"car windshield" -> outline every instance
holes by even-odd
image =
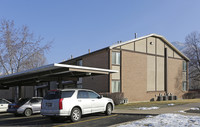
[[[67,98],[71,97],[73,95],[74,91],[49,91],[44,98],[45,99],[49,100],[54,99]]]
[[[30,98],[23,98],[19,99],[19,101],[17,103],[17,105],[22,105],[26,103],[26,102],[30,100]]]

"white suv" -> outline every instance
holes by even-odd
[[[44,116],[48,116],[52,119],[53,119],[59,116],[70,116],[71,120],[74,122],[79,121],[81,117],[81,115],[89,114],[92,113],[103,112],[107,115],[109,115],[111,114],[113,109],[114,109],[114,104],[112,99],[103,97],[95,92],[91,90],[81,89],[64,89],[62,90],[53,90],[49,91],[43,99],[42,104],[41,114]]]

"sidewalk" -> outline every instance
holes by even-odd
[[[181,111],[185,111],[190,109],[191,108],[200,107],[200,103],[190,103],[188,104],[180,105],[168,107],[161,108],[153,110],[145,110],[129,109],[115,109],[113,113],[128,114],[142,114],[155,115],[167,113],[175,113],[187,115],[191,115],[200,116],[200,113],[191,113],[179,112]]]

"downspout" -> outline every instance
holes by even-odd
[[[167,96],[168,93],[168,54],[167,49],[166,47],[164,51],[165,51],[164,65],[164,89]]]

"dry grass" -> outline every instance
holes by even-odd
[[[138,102],[125,104],[117,105],[116,108],[119,109],[125,108],[132,109],[142,107],[151,107],[156,106],[161,108],[164,107],[168,107],[168,104],[174,104],[174,106],[186,104],[191,103],[200,103],[200,99],[183,99],[185,100],[181,100],[165,101],[161,101],[145,102]]]

